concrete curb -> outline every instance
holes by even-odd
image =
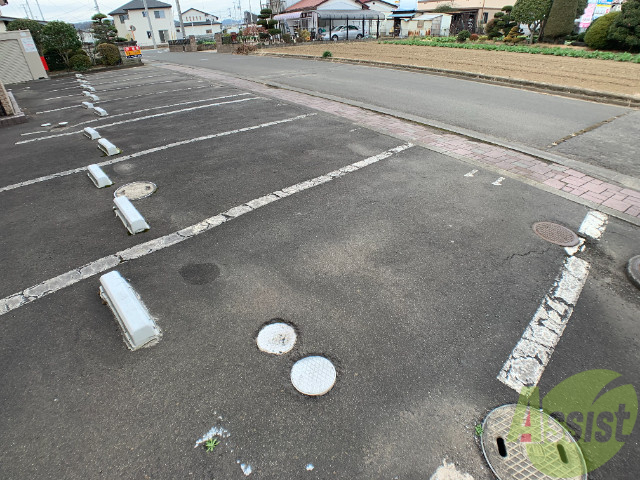
[[[25,114],[21,110],[11,91],[7,91],[8,96],[15,114],[8,116],[4,117],[0,117],[0,127],[6,127],[17,124],[26,123],[28,119]]]
[[[640,289],[640,254],[631,258],[628,263],[626,271],[628,276],[630,280],[636,287]]]
[[[548,93],[600,103],[619,105],[634,108],[640,108],[640,97],[635,97],[630,95],[616,94],[580,88],[508,78],[504,77],[430,67],[396,64],[388,62],[339,58],[334,57],[326,58],[310,55],[282,53],[260,52],[259,55],[286,58],[292,58],[378,67],[458,78],[505,86],[512,86],[534,91]]]

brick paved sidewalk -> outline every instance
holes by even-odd
[[[364,126],[385,134],[389,134],[443,154],[479,165],[483,165],[509,172],[508,176],[526,178],[531,183],[546,186],[545,190],[551,191],[555,190],[563,192],[567,198],[576,197],[592,208],[607,207],[604,211],[608,213],[617,213],[619,217],[624,219],[627,214],[635,220],[640,219],[640,191],[602,181],[571,168],[541,160],[529,155],[493,145],[482,143],[460,136],[443,132],[390,116],[318,97],[288,90],[267,87],[259,83],[218,73],[208,69],[171,64],[163,64],[159,67],[225,83],[246,90],[276,98],[348,119]]]

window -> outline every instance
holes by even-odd
[[[161,10],[159,11],[155,10],[157,11],[154,11],[154,16],[156,19],[165,18],[165,12]]]
[[[126,15],[119,15],[120,22],[123,24],[124,24],[126,19],[129,19],[127,18],[128,16]]]
[[[147,36],[150,40],[152,37],[152,33],[151,31],[147,31]]]
[[[142,16],[146,18],[147,16],[147,12],[143,10],[142,12]]]
[[[212,29],[207,29],[206,32],[207,34],[211,34],[212,33]]]
[[[489,22],[488,21],[488,12],[484,12],[483,14],[483,18],[482,22],[485,23]]]

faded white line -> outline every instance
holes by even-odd
[[[492,185],[498,186],[502,186],[502,181],[506,180],[505,179],[505,177],[499,177],[496,181],[492,182]]]
[[[474,177],[474,175],[479,171],[476,169],[473,170],[465,174],[464,177]]]
[[[376,155],[319,176],[273,192],[229,209],[183,229],[161,237],[148,241],[99,259],[28,288],[0,300],[0,315],[4,314],[67,287],[127,262],[174,245],[210,230],[224,223],[276,201],[328,182],[390,157],[414,146],[410,143],[406,143]]]
[[[189,101],[166,105],[159,106],[142,109],[134,111],[111,115],[108,117],[98,118],[81,122],[73,125],[72,127],[83,125],[113,118],[135,114],[159,109],[168,108],[179,106],[192,104],[224,99],[229,98],[233,98],[241,96],[253,95],[254,94],[246,92],[248,93],[244,93],[208,98],[197,100]]]
[[[193,107],[151,115],[115,122],[108,124],[95,126],[94,128],[97,129],[105,128],[113,126],[161,117],[206,108],[237,103],[247,102],[245,101],[264,99],[261,97],[252,97],[248,98],[224,102],[218,102],[210,104]],[[82,133],[82,130],[52,135],[16,142],[15,145],[25,144],[27,143],[77,134]]]
[[[301,115],[287,119],[274,121],[261,124],[204,136],[197,137],[190,139],[176,142],[127,155],[108,160],[97,164],[99,166],[110,165],[128,160],[167,149],[192,143],[230,135],[291,122],[300,119],[316,115],[315,113]],[[0,193],[3,192],[38,183],[82,172],[87,170],[87,166],[77,168],[63,171],[10,185],[0,188]]]
[[[74,108],[79,108],[83,105],[71,105],[73,106],[61,107],[59,108],[42,111],[36,112],[36,114],[42,114],[47,113],[64,110]]]
[[[570,254],[566,258],[562,268],[552,287],[542,301],[526,329],[499,373],[497,379],[519,393],[523,387],[532,387],[537,385],[566,326],[571,316],[588,276],[590,264],[584,260]],[[605,215],[598,212],[589,212],[583,222],[590,223],[590,215],[599,219],[599,230],[601,236],[604,231],[607,219]]]
[[[584,219],[579,229],[579,233],[582,235],[587,236],[593,239],[598,240],[604,232],[608,220],[608,216],[602,212],[594,211],[590,211]]]
[[[47,98],[44,99],[45,101],[58,99],[77,96],[82,96],[82,94],[81,92],[73,94],[59,96]]]

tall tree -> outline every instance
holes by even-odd
[[[640,0],[629,0],[622,4],[621,14],[616,17],[608,33],[608,38],[627,50],[634,52],[640,51]]]
[[[52,51],[58,53],[68,67],[70,54],[71,55],[82,46],[76,30],[73,25],[60,21],[52,21],[45,25],[42,30],[43,40],[43,47],[45,51]]]
[[[43,51],[42,42],[42,33],[43,25],[35,20],[27,19],[17,19],[8,23],[6,28],[11,31],[20,30],[29,30],[37,48],[41,55]]]
[[[118,35],[117,29],[111,20],[108,20],[106,14],[98,13],[91,18],[93,22],[91,30],[96,41],[95,44],[108,43],[112,43]]]
[[[542,24],[548,17],[551,6],[552,0],[517,0],[511,13],[513,20],[520,24],[526,24],[530,32],[529,43],[533,43],[533,37],[535,32],[540,28]]]
[[[572,33],[575,23],[576,13],[578,9],[578,0],[554,0],[552,4],[548,18],[544,30],[544,37],[545,41],[557,42],[560,39]]]

